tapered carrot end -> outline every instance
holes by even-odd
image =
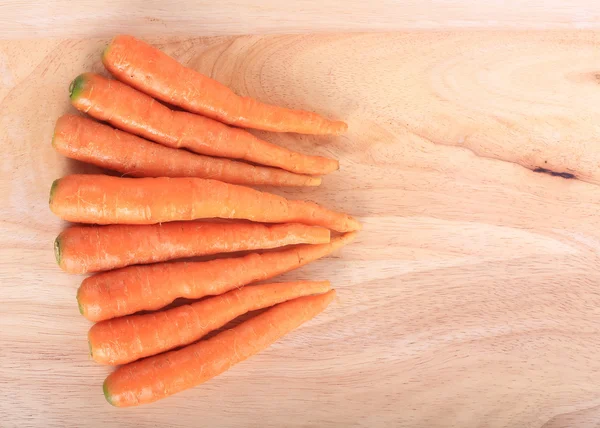
[[[320,284],[321,290],[320,288],[319,293],[326,293],[332,290],[330,281],[326,280],[327,281],[321,281]]]
[[[362,230],[363,227],[361,223],[356,219],[352,217],[351,218],[351,230],[354,231],[358,231]]]
[[[323,308],[327,307],[334,299],[336,295],[336,290],[334,289],[332,289],[321,295],[323,299]]]
[[[362,229],[362,225],[358,220],[353,217],[349,215],[345,215],[343,219],[343,222],[339,224],[338,228],[335,229],[336,231],[341,232],[352,232],[359,231]]]
[[[338,160],[332,160],[335,162],[332,162],[333,166],[333,170],[331,172],[339,171],[340,167],[339,162]]]
[[[358,232],[353,231],[355,232],[348,232],[338,236],[332,239],[330,245],[332,245],[334,249],[337,249],[342,247],[352,242],[356,237],[358,233]]]
[[[309,173],[316,174],[325,175],[333,173],[340,169],[338,160],[329,158],[321,158],[319,166]]]
[[[300,281],[299,283],[302,288],[302,294],[298,295],[317,295],[325,293],[331,290],[331,283],[327,279],[323,281]],[[287,283],[282,283],[279,285],[285,286]]]
[[[320,177],[310,177],[307,183],[307,186],[310,186],[315,187],[320,186],[322,182],[322,178]]]
[[[103,393],[105,398],[107,402],[113,406],[115,406],[117,405],[113,402],[112,397],[109,391],[108,384],[109,377],[104,381],[103,386]]]
[[[358,234],[357,230],[352,232],[349,232],[344,234],[340,237],[343,242],[346,243],[346,244],[351,242],[354,241],[354,240]]]
[[[324,280],[319,282],[325,289],[324,291],[329,291],[331,288],[331,282],[328,280]]]
[[[69,95],[71,99],[73,101],[78,99],[82,92],[85,86],[86,82],[86,75],[84,74],[80,74],[82,75],[77,76],[71,83],[69,87]]]
[[[339,135],[344,134],[348,129],[348,124],[342,121],[333,121],[320,117],[320,126],[310,133],[322,135]]]
[[[335,135],[339,135],[344,133],[347,132],[348,128],[348,124],[342,121],[336,121],[332,123],[333,132]]]

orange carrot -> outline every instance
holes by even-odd
[[[332,239],[329,244],[309,245],[302,245],[289,249],[261,254],[254,253],[242,257],[226,259],[219,259],[203,262],[181,262],[134,266],[97,274],[85,279],[79,288],[77,295],[80,312],[90,321],[100,321],[131,314],[144,310],[156,310],[164,307],[180,297],[196,299],[212,295],[219,295],[252,282],[265,280],[300,267],[329,254],[350,242],[355,238],[356,233],[348,233]]]
[[[244,130],[230,127],[212,119],[186,112],[174,111],[163,105],[147,95],[116,80],[110,80],[94,73],[86,73],[77,77],[72,83],[70,89],[71,102],[79,110],[89,114],[97,119],[108,122],[118,128],[172,148],[185,148],[200,154],[238,159],[273,167],[278,167],[295,173],[319,175],[330,173],[338,169],[339,165],[336,160],[323,157],[300,154],[260,139]]]
[[[88,333],[90,351],[94,360],[102,364],[117,365],[124,364],[194,342],[210,332],[223,326],[232,320],[248,312],[269,307],[295,298],[327,292],[331,288],[328,281],[315,282],[302,281],[298,282],[267,284],[243,287],[218,296],[168,310],[144,315],[133,315],[100,322],[95,324]]]
[[[319,186],[321,178],[297,174],[276,168],[257,166],[222,158],[215,158],[196,154],[183,150],[177,150],[153,143],[131,134],[110,127],[84,117],[68,114],[59,118],[55,127],[53,146],[58,152],[68,157],[136,177],[190,177],[211,178],[235,184],[286,186]]]
[[[276,223],[293,222],[326,227],[339,232],[351,231],[360,229],[360,223],[348,215],[328,210],[314,203],[303,201],[291,201],[282,197],[249,188],[207,179],[195,178],[122,178],[103,175],[70,175],[55,181],[51,187],[50,198],[50,208],[57,216],[72,222],[107,224],[152,224],[172,221],[211,218],[245,219],[257,222]]]
[[[173,222],[153,225],[73,226],[63,231],[56,239],[54,248],[57,261],[62,269],[70,273],[83,273],[103,271],[135,264],[153,263],[172,259],[232,252],[267,249],[297,244],[321,244],[330,242],[330,233],[328,229],[298,224],[289,224],[267,225],[252,223]]]
[[[224,372],[236,364],[260,352],[285,335],[323,311],[335,297],[335,289],[321,295],[302,297],[282,303],[248,320],[229,330],[220,333],[210,339],[193,344],[181,349],[150,357],[121,367],[107,377],[103,385],[104,395],[109,403],[118,407],[126,407],[150,403],[198,385]]]
[[[348,130],[345,122],[328,120],[314,113],[298,110],[293,110],[262,103],[252,98],[238,96],[232,90],[218,82],[192,69],[185,67],[161,51],[131,36],[122,35],[114,38],[104,52],[102,60],[106,68],[119,79],[156,98],[185,109],[232,125],[281,132],[293,132],[309,134],[339,134]]]

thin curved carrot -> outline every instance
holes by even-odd
[[[256,166],[227,159],[204,156],[163,146],[81,116],[68,114],[60,117],[56,124],[52,144],[59,153],[71,158],[123,173],[129,176],[138,177],[191,177],[210,178],[234,184],[251,185],[296,186],[319,186],[321,178],[297,174],[276,168]]]
[[[314,113],[300,110],[293,110],[262,103],[252,98],[238,96],[232,90],[218,82],[192,69],[185,67],[161,51],[131,36],[121,35],[114,38],[105,50],[102,59],[106,68],[119,79],[157,98],[169,103],[232,125],[281,132],[294,132],[308,134],[340,134],[348,130],[345,122],[328,120]]]
[[[197,178],[122,178],[103,175],[70,175],[55,181],[51,187],[50,208],[58,216],[65,220],[73,222],[104,224],[152,224],[173,221],[212,218],[244,219],[257,222],[274,223],[292,222],[326,227],[339,232],[358,230],[361,226],[357,220],[345,214],[329,210],[314,203],[303,201],[291,201],[279,196],[249,188],[213,180]]]
[[[97,323],[89,330],[88,337],[90,352],[95,361],[102,364],[121,365],[192,343],[210,332],[223,326],[232,320],[248,312],[265,308],[299,297],[323,293],[330,290],[330,283],[326,281],[315,282],[307,281],[267,284],[243,287],[215,297],[163,311],[141,315],[132,315],[104,321]]]
[[[116,80],[111,80],[93,73],[86,73],[77,77],[71,84],[70,95],[73,106],[99,120],[108,122],[118,128],[172,148],[185,148],[199,154],[243,160],[263,165],[281,168],[295,173],[317,175],[323,175],[336,171],[339,167],[338,161],[323,157],[300,154],[260,139],[242,129],[230,127],[218,121],[191,113],[172,110],[149,96]]]
[[[282,303],[248,320],[229,330],[220,333],[210,339],[193,344],[181,349],[150,357],[121,367],[107,377],[103,385],[104,396],[109,403],[118,407],[127,407],[150,403],[198,385],[224,372],[236,364],[260,352],[285,335],[322,312],[335,297],[335,289],[321,295],[302,297]]]
[[[330,233],[328,229],[298,224],[286,224],[268,225],[253,223],[173,222],[151,225],[74,226],[66,229],[55,240],[55,253],[57,262],[62,269],[70,273],[83,273],[103,271],[135,264],[153,263],[180,258],[243,251],[267,249],[297,244],[321,244],[330,242]]]
[[[357,233],[348,233],[334,238],[328,244],[302,245],[289,249],[259,254],[253,253],[239,258],[219,259],[203,262],[179,262],[125,267],[117,270],[100,273],[86,278],[78,289],[77,296],[80,312],[90,321],[101,321],[135,313],[139,311],[161,309],[180,297],[196,299],[212,295],[218,295],[251,283],[269,279],[286,272],[293,270],[325,256],[351,242]]]

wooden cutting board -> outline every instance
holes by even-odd
[[[600,33],[562,32],[466,32],[216,38],[149,39],[182,62],[232,87],[235,91],[270,103],[311,110],[348,121],[351,131],[339,138],[257,133],[268,140],[302,152],[339,157],[342,170],[325,178],[320,189],[274,190],[288,197],[309,199],[358,216],[365,226],[356,243],[333,256],[284,277],[332,280],[339,297],[326,312],[259,355],[202,386],[154,404],[134,409],[114,409],[105,402],[100,385],[111,369],[93,364],[88,355],[86,334],[90,324],[79,315],[74,294],[83,277],[63,274],[55,264],[51,244],[65,224],[52,216],[46,202],[51,181],[68,173],[98,171],[55,154],[50,144],[54,120],[63,113],[73,111],[68,102],[68,84],[80,71],[103,71],[99,55],[107,40],[44,40],[0,42],[0,220],[0,284],[0,426],[70,426],[193,426],[538,427],[597,426],[600,416],[600,292],[600,168]]]

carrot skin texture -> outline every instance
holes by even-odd
[[[191,177],[210,178],[234,184],[286,186],[319,186],[321,178],[292,173],[281,169],[252,165],[227,159],[204,156],[163,146],[81,116],[68,114],[60,117],[55,126],[53,146],[57,151],[67,157],[123,173],[135,177]]]
[[[330,283],[326,281],[315,282],[309,281],[300,281],[296,282],[255,285],[234,290],[219,296],[164,311],[141,315],[134,315],[98,322],[89,330],[88,337],[91,355],[95,361],[102,364],[121,365],[192,343],[210,332],[223,326],[232,320],[248,312],[266,308],[299,297],[324,293],[330,290]]]
[[[108,122],[115,127],[172,148],[185,148],[199,154],[243,160],[263,165],[281,168],[295,173],[317,175],[328,174],[339,169],[338,161],[323,157],[300,154],[260,139],[245,130],[230,127],[218,121],[191,113],[172,110],[145,94],[118,81],[108,79],[93,73],[84,73],[76,78],[71,85],[71,102],[73,106],[99,120]]]
[[[252,98],[238,96],[232,90],[218,82],[192,69],[185,67],[161,51],[131,36],[121,35],[115,37],[104,52],[102,60],[106,68],[118,79],[156,98],[185,109],[232,125],[278,132],[292,132],[308,134],[341,134],[347,130],[347,124],[341,121],[331,121],[311,112],[284,108],[262,103]]]
[[[78,274],[102,271],[138,264],[153,263],[180,258],[244,251],[267,249],[299,244],[321,244],[330,242],[330,231],[324,228],[299,224],[283,224],[269,225],[250,223],[173,222],[151,225],[73,226],[64,230],[57,238],[55,244],[56,261],[65,272]]]
[[[208,179],[186,177],[174,178],[163,177],[155,178],[124,178],[101,175],[71,175],[62,178],[54,185],[50,202],[50,207],[53,213],[65,220],[73,222],[100,224],[153,224],[172,221],[193,220],[207,218],[241,219],[267,223],[299,223],[324,227],[340,232],[358,230],[362,227],[357,220],[348,215],[332,211],[310,202],[288,200],[282,197],[245,187]]]
[[[198,385],[226,371],[234,365],[260,352],[285,335],[322,312],[331,302],[335,296],[335,289],[326,293],[314,296],[302,297],[282,303],[242,323],[207,340],[190,345],[184,348],[147,358],[121,367],[107,377],[103,385],[103,390],[108,403],[118,407],[126,407],[150,403]]]
[[[90,321],[101,321],[135,313],[144,310],[156,310],[164,307],[180,297],[195,299],[213,295],[218,295],[254,282],[266,280],[295,269],[328,255],[354,240],[356,233],[352,232],[333,238],[329,244],[301,245],[288,249],[260,254],[254,253],[242,257],[227,259],[218,259],[205,262],[179,262],[129,267],[97,274],[84,279],[76,294],[81,313]]]

